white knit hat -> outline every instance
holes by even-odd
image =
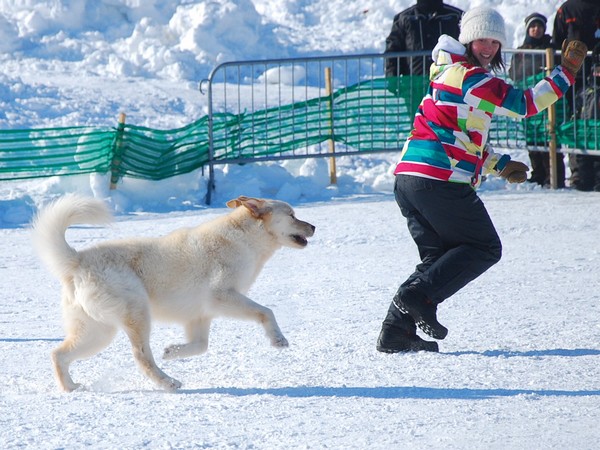
[[[465,45],[477,39],[493,39],[499,41],[504,48],[506,45],[506,37],[504,20],[500,14],[493,9],[486,7],[477,7],[466,12],[462,17],[460,25],[460,29],[459,42]]]

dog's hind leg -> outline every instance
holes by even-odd
[[[150,315],[148,311],[138,312],[134,314],[128,314],[123,324],[124,329],[131,343],[134,357],[138,365],[143,373],[156,384],[164,389],[171,391],[175,390],[181,387],[181,383],[177,380],[168,376],[156,365],[150,346]]]
[[[52,358],[56,380],[61,388],[66,392],[70,392],[80,387],[80,384],[75,383],[72,379],[69,372],[69,367],[71,363],[77,360],[89,357],[94,355],[106,347],[112,340],[116,334],[117,328],[109,325],[102,324],[92,319],[84,313],[81,309],[77,308],[69,311],[65,315],[65,322],[67,333],[64,340],[52,353]]]
[[[184,358],[201,354],[207,351],[208,345],[208,340],[211,322],[211,318],[203,318],[186,323],[185,327],[186,335],[188,343],[184,344],[177,344],[171,345],[164,350],[163,359],[171,360],[169,359]]]
[[[289,346],[287,339],[285,338],[278,325],[272,310],[253,301],[249,298],[235,291],[219,292],[214,296],[217,300],[217,310],[222,315],[230,317],[256,321],[262,325],[273,346],[280,348]]]

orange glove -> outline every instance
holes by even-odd
[[[588,50],[586,44],[580,41],[576,40],[569,41],[565,40],[562,45],[562,59],[561,66],[575,76],[580,69],[586,56]]]
[[[510,183],[524,183],[527,179],[527,174],[526,172],[530,169],[527,165],[521,162],[509,160],[506,164],[502,171],[499,173],[500,177],[504,178]]]

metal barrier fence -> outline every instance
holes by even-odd
[[[220,164],[335,156],[393,151],[398,152],[411,129],[413,112],[407,108],[409,101],[420,100],[424,92],[423,77],[402,77],[390,81],[383,78],[383,58],[381,54],[366,54],[362,55],[229,62],[217,66],[200,88],[204,91],[205,84],[208,97],[209,118],[220,112],[239,118],[246,123],[238,127],[222,130],[228,148],[216,148],[213,129],[209,124],[209,179],[207,197],[209,204],[214,184],[214,164]],[[404,96],[394,95],[389,83],[400,84],[398,91],[408,93]],[[335,160],[332,159],[331,173],[335,178]]]
[[[218,65],[201,85],[201,89],[209,94],[209,118],[217,111],[225,111],[235,116],[251,115],[259,111],[268,111],[272,119],[271,128],[264,128],[266,121],[251,122],[243,132],[247,148],[243,154],[235,150],[242,138],[233,131],[227,136],[233,144],[231,152],[219,152],[209,140],[209,185],[207,197],[209,202],[214,183],[214,165],[219,164],[315,157],[332,157],[362,153],[398,152],[411,129],[413,114],[426,89],[427,76],[403,76],[393,79],[384,79],[384,67],[386,59],[402,57],[427,58],[431,52],[401,52],[385,54],[370,54],[327,57],[230,62]],[[529,150],[552,151],[552,141],[564,153],[600,154],[597,106],[585,118],[575,113],[581,110],[581,99],[571,92],[555,106],[552,127],[548,111],[523,121],[495,116],[489,136],[489,143],[499,148],[525,148]],[[502,54],[508,70],[502,76],[508,81],[524,88],[531,87],[544,76],[546,69],[554,65],[545,50],[527,50],[507,49]],[[329,116],[329,125],[313,129],[312,140],[304,139],[300,147],[289,146],[297,136],[308,132],[311,121],[294,120],[294,112],[307,107],[313,100],[321,105],[317,115]],[[348,108],[347,100],[336,102],[338,95],[348,94],[356,86],[363,87],[353,95],[354,108]],[[596,80],[583,77],[578,83],[582,92],[596,89]],[[520,73],[510,75],[511,62],[521,56],[526,56]],[[349,141],[350,134],[364,137],[363,141]],[[587,60],[581,72],[588,73],[590,66]],[[331,95],[331,86],[336,89],[344,94]],[[382,125],[383,133],[372,124]]]

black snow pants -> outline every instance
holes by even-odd
[[[413,272],[399,288],[400,293],[408,284],[425,295],[435,303],[439,304],[476,278],[500,260],[502,251],[501,241],[482,201],[470,185],[433,180],[409,175],[397,175],[394,190],[396,199],[402,214],[406,218],[409,231],[417,246],[421,261]],[[399,311],[392,302],[384,323],[409,330],[414,328],[414,320]]]

